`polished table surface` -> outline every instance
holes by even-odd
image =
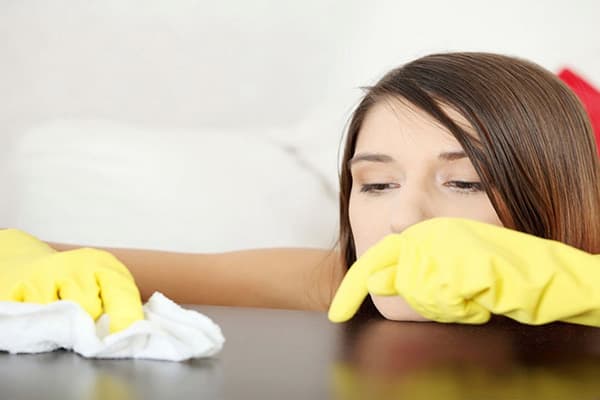
[[[329,324],[324,313],[295,311],[204,306],[189,306],[207,315],[220,325],[227,340],[222,352],[210,359],[200,359],[179,363],[142,360],[89,360],[67,351],[30,355],[11,355],[0,352],[0,399],[113,399],[403,399],[600,399],[600,329],[563,324],[531,327],[499,319],[483,326],[466,326],[449,324],[392,322],[370,317],[359,318],[342,325]]]

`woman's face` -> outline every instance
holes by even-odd
[[[359,134],[354,155],[350,162],[353,185],[351,190],[349,206],[349,217],[358,256],[388,234],[401,232],[411,225],[433,217],[462,217],[494,224],[501,225],[499,218],[483,188],[477,173],[460,145],[450,132],[425,113],[398,100],[392,99],[376,103],[367,114]],[[473,131],[461,115],[446,107],[445,112],[469,132]]]
[[[482,186],[477,173],[458,142],[449,131],[424,112],[395,98],[387,101],[380,101],[369,110],[360,130],[354,155],[350,162],[353,182],[349,202],[349,218],[358,257],[389,233],[399,233],[415,223],[434,217],[463,217],[502,226],[499,218]],[[443,108],[454,121],[469,132],[474,131],[459,113],[447,107]],[[391,299],[380,299],[374,302],[386,317],[392,317],[381,309],[382,301]]]

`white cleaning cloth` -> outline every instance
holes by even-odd
[[[218,325],[207,317],[195,311],[184,309],[160,293],[156,291],[144,306],[145,319],[136,322],[124,331],[109,334],[109,322],[107,314],[102,316],[95,322],[77,303],[69,301],[59,301],[43,305],[39,304],[15,302],[0,302],[0,351],[7,351],[11,353],[35,353],[52,351],[61,348],[72,350],[85,357],[100,358],[138,358],[177,361],[200,357],[209,357],[220,351],[225,340]]]

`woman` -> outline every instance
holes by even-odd
[[[390,72],[367,91],[352,117],[347,135],[341,173],[339,250],[277,249],[250,250],[219,254],[186,254],[118,249],[108,249],[129,267],[144,299],[157,289],[178,302],[322,310],[327,309],[348,268],[365,252],[388,234],[399,233],[421,221],[437,217],[460,217],[503,226],[543,238],[552,239],[591,253],[600,253],[600,229],[593,216],[600,215],[599,168],[592,131],[584,110],[573,93],[552,74],[529,62],[504,56],[482,53],[451,53],[425,56]],[[392,319],[424,319],[399,297],[374,297],[380,312]],[[73,247],[55,244],[54,249],[65,250]]]
[[[464,217],[503,226],[540,237],[560,241],[594,254],[600,252],[600,230],[594,217],[600,209],[598,162],[593,134],[587,117],[578,100],[566,86],[552,74],[529,62],[499,55],[479,53],[453,53],[427,56],[391,71],[369,90],[355,112],[349,127],[342,164],[340,206],[340,248],[346,265],[350,265],[371,246],[389,233],[400,232],[419,221],[440,216]],[[397,298],[375,297],[376,306],[390,319],[418,319]]]

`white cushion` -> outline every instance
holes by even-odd
[[[335,197],[316,173],[307,168],[288,150],[264,137],[250,136],[238,133],[177,132],[149,130],[109,121],[85,120],[56,120],[33,127],[17,139],[8,161],[8,175],[13,184],[11,209],[2,225],[24,229],[47,240],[69,243],[189,251],[212,252],[246,248],[288,246],[330,247],[335,241],[337,220],[337,205]]]

